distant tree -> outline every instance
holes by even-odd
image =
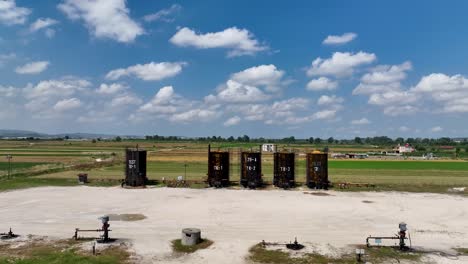
[[[400,137],[399,136],[396,140],[395,138],[395,143],[399,144],[403,144],[405,142],[404,138]]]
[[[96,139],[92,139],[92,143],[96,143],[97,142]]]
[[[390,145],[394,144],[394,141],[390,138],[386,136],[378,136],[370,139],[371,144],[378,145]]]
[[[437,144],[442,145],[452,145],[453,143],[451,139],[447,137],[444,137],[437,139]]]
[[[243,135],[242,140],[244,142],[250,142],[250,140],[249,136],[245,135]]]
[[[461,150],[462,149],[458,147],[456,148],[455,149],[455,157],[459,157],[459,155]]]
[[[334,138],[333,137],[329,137],[331,138],[328,138],[327,142],[330,144],[332,144],[334,142]]]
[[[63,138],[66,140],[70,139],[71,138],[67,135]]]
[[[123,139],[119,136],[118,135],[115,139],[116,142],[121,142],[122,140]]]
[[[314,138],[312,137],[311,136],[308,140],[309,143],[312,144],[314,143]]]
[[[231,136],[227,139],[230,143],[231,142],[235,141],[234,137],[232,136]]]
[[[322,140],[319,138],[315,138],[314,141],[315,144],[321,144]]]
[[[354,142],[357,144],[362,144],[362,139],[359,137],[355,137]]]
[[[427,151],[426,147],[425,147],[422,145],[416,145],[415,147],[416,151],[424,152]]]

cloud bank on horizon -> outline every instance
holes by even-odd
[[[39,130],[45,132],[66,132],[71,131],[195,136],[247,134],[260,137],[310,136],[350,138],[356,136],[382,135],[416,137],[467,136],[468,130],[461,120],[468,118],[468,79],[465,75],[466,63],[457,61],[461,51],[453,55],[450,49],[445,50],[447,61],[428,58],[427,53],[443,51],[430,45],[419,52],[394,48],[409,44],[404,23],[394,26],[402,31],[400,39],[395,31],[388,39],[374,28],[357,23],[344,23],[340,25],[326,25],[327,16],[310,18],[305,14],[321,3],[302,2],[303,10],[291,9],[292,15],[285,14],[283,25],[273,24],[275,7],[263,7],[265,15],[245,20],[234,15],[243,2],[232,3],[232,9],[218,15],[212,13],[222,5],[214,2],[211,7],[200,7],[169,2],[159,3],[133,3],[123,0],[62,0],[51,6],[12,0],[0,0],[0,75],[3,79],[0,83],[0,119],[4,128]],[[324,23],[319,29],[311,28],[293,19],[294,17]],[[382,6],[375,16],[390,16]],[[457,36],[455,32],[444,39],[448,42]],[[338,5],[331,12],[339,12],[343,9]],[[413,35],[411,41],[424,42]],[[468,36],[461,40],[468,45]]]

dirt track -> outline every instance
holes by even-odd
[[[167,263],[243,263],[249,247],[263,240],[281,242],[292,240],[296,237],[309,248],[332,254],[347,248],[352,244],[363,244],[367,235],[395,235],[400,221],[408,222],[413,245],[426,249],[449,250],[455,247],[468,247],[468,198],[455,196],[431,194],[389,193],[345,193],[329,191],[326,196],[306,194],[302,191],[274,191],[171,189],[167,188],[128,190],[117,188],[84,187],[47,187],[0,193],[0,232],[4,232],[11,226],[16,233],[49,236],[59,238],[71,238],[76,227],[90,229],[99,228],[98,217],[107,214],[143,214],[147,219],[131,222],[111,221],[112,237],[131,239],[136,254],[142,257],[142,263],[162,262]],[[171,253],[170,241],[179,237],[183,227],[197,227],[202,229],[202,235],[216,242],[211,247],[188,256],[174,257]],[[435,256],[430,257],[438,263],[468,263],[468,258],[453,260]]]

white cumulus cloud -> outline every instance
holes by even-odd
[[[81,102],[79,99],[75,98],[72,98],[68,99],[64,99],[59,101],[54,105],[53,109],[60,112],[63,111],[67,111],[75,109],[80,107],[81,106]]]
[[[135,65],[125,68],[121,68],[110,71],[106,76],[106,79],[111,80],[116,80],[121,78],[125,76],[133,76],[145,81],[157,81],[175,76],[181,72],[183,67],[187,64],[184,62],[161,62],[157,63],[155,62],[151,62],[146,64],[139,64]]]
[[[174,20],[174,15],[178,13],[183,8],[178,4],[173,4],[171,7],[164,9],[158,11],[158,12],[147,15],[143,17],[144,21],[147,22],[159,21],[168,22],[173,22]]]
[[[0,3],[0,23],[6,24],[7,25],[24,24],[27,20],[28,17],[31,13],[31,9],[23,7],[18,7],[15,0],[1,0]]]
[[[180,113],[172,115],[169,120],[173,122],[179,123],[198,122],[207,122],[214,121],[217,117],[218,119],[219,114],[217,111],[208,109],[192,109],[185,112]]]
[[[200,49],[221,48],[225,48],[230,50],[228,53],[228,57],[233,57],[245,55],[252,55],[268,49],[268,47],[263,45],[255,38],[253,34],[246,29],[240,29],[236,27],[228,28],[222,31],[206,33],[205,34],[196,32],[189,28],[185,27],[178,30],[178,31],[175,35],[171,37],[170,42],[177,46],[186,47],[194,47]]]
[[[10,53],[8,54],[0,54],[0,67],[5,65],[7,63],[15,59],[16,58],[16,54],[14,53]]]
[[[320,119],[318,120],[325,119],[332,119],[336,116],[337,110],[327,109],[329,110],[325,110],[319,111],[313,114],[312,118],[315,119]]]
[[[128,43],[132,42],[139,36],[144,34],[144,30],[138,23],[131,19],[129,15],[130,11],[126,6],[126,0],[65,0],[64,2],[58,5],[58,9],[65,13],[70,20],[82,20],[92,35],[98,38],[106,38],[115,40],[119,42]]]
[[[329,105],[340,104],[344,102],[344,98],[340,97],[338,97],[335,95],[330,96],[324,95],[323,95],[318,99],[317,104],[320,105]]]
[[[323,44],[330,45],[336,45],[345,44],[352,41],[353,40],[357,37],[357,34],[356,33],[348,32],[350,33],[345,33],[341,35],[329,35],[323,42]]]
[[[410,105],[388,105],[384,107],[383,112],[386,115],[391,116],[395,116],[408,115],[416,113],[420,111],[420,110],[418,107]]]
[[[326,77],[321,77],[319,78],[310,80],[307,85],[307,90],[313,91],[332,90],[336,89],[338,85],[338,82],[332,80]]]
[[[412,69],[412,65],[410,61],[406,61],[399,65],[381,65],[374,68],[371,72],[366,74],[361,78],[362,82],[370,84],[375,84],[390,83],[402,81],[406,78],[406,72]]]
[[[106,84],[102,83],[96,91],[97,93],[105,95],[109,95],[114,94],[125,91],[128,87],[129,86],[119,83]]]
[[[186,109],[187,106],[191,106],[190,102],[188,102],[179,95],[174,92],[174,88],[171,86],[165,86],[160,89],[150,101],[140,107],[139,111],[148,113],[165,115],[166,114],[172,114],[180,111]]]
[[[140,105],[142,102],[142,100],[136,96],[131,94],[122,94],[124,95],[120,95],[112,99],[111,104],[111,106],[115,107],[119,107],[129,105]]]
[[[223,125],[227,127],[236,125],[240,123],[241,119],[241,118],[237,116],[233,116],[235,117],[232,117],[225,121]]]
[[[2,98],[13,97],[17,95],[19,89],[16,88],[11,86],[5,87],[0,85],[0,97]]]
[[[408,89],[403,89],[401,82],[406,79],[408,71],[412,70],[412,65],[410,61],[406,61],[398,65],[380,65],[369,70],[370,71],[362,76],[361,81],[351,94],[356,95],[365,95],[369,96],[368,104],[382,106],[384,114],[392,116],[405,115],[412,114],[420,110],[417,105],[421,104],[421,95]]]
[[[261,65],[249,68],[231,75],[231,80],[248,85],[255,86],[264,86],[270,91],[277,91],[282,84],[281,80],[285,73],[281,70],[277,69],[275,65],[269,64],[271,65]]]
[[[353,95],[362,94],[369,94],[385,92],[392,91],[397,91],[401,90],[401,81],[407,78],[407,74],[406,72],[412,69],[412,63],[407,61],[399,65],[381,65],[374,68],[368,73],[365,74],[361,79],[361,81],[357,87],[353,91]]]
[[[232,80],[228,80],[224,88],[218,93],[216,97],[220,100],[225,102],[240,103],[252,102],[265,101],[270,99],[270,96],[266,94],[258,88],[254,86],[245,85],[238,82]]]
[[[29,27],[30,32],[35,32],[40,30],[49,28],[50,27],[59,23],[58,21],[50,18],[40,18],[38,19],[30,25],[30,29]]]
[[[15,71],[16,73],[21,74],[37,74],[42,72],[45,70],[46,70],[50,63],[47,61],[35,61],[37,62],[32,62],[16,68]]]
[[[372,94],[369,98],[368,104],[369,102],[369,104],[385,106],[386,105],[402,105],[414,103],[418,101],[419,97],[416,95],[407,91],[387,91],[389,92],[378,93]]]
[[[318,58],[313,61],[311,67],[307,71],[307,76],[312,76],[323,75],[328,76],[343,77],[352,75],[357,67],[364,65],[369,64],[375,61],[377,57],[372,53],[367,53],[361,51],[357,53],[343,52],[335,52],[331,58],[326,59]]]
[[[468,79],[461,75],[456,75],[450,76],[440,73],[434,73],[426,76],[423,76],[417,85],[409,90],[411,92],[426,97],[433,101],[440,106],[442,112],[451,113],[459,112],[460,113],[464,113],[468,112]]]
[[[366,118],[362,118],[360,119],[352,120],[350,123],[353,125],[366,125],[372,123]]]
[[[432,128],[431,127],[431,132],[439,132],[443,131],[443,128],[439,126],[437,126]]]
[[[81,92],[85,92],[91,85],[89,81],[72,77],[68,77],[58,80],[48,80],[39,82],[36,86],[30,86],[24,89],[25,97],[30,98],[36,98],[41,97],[45,98],[64,97],[68,97],[74,94]]]

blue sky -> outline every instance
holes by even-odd
[[[440,1],[269,1],[179,1],[70,0],[26,1],[0,0],[0,120],[3,128],[32,130],[49,133],[84,132],[119,134],[201,136],[236,136],[246,134],[255,137],[322,137],[349,138],[381,135],[411,137],[467,136],[468,132],[468,81],[466,72],[468,59],[468,18],[464,12],[468,6],[466,1],[454,1],[449,5]]]

